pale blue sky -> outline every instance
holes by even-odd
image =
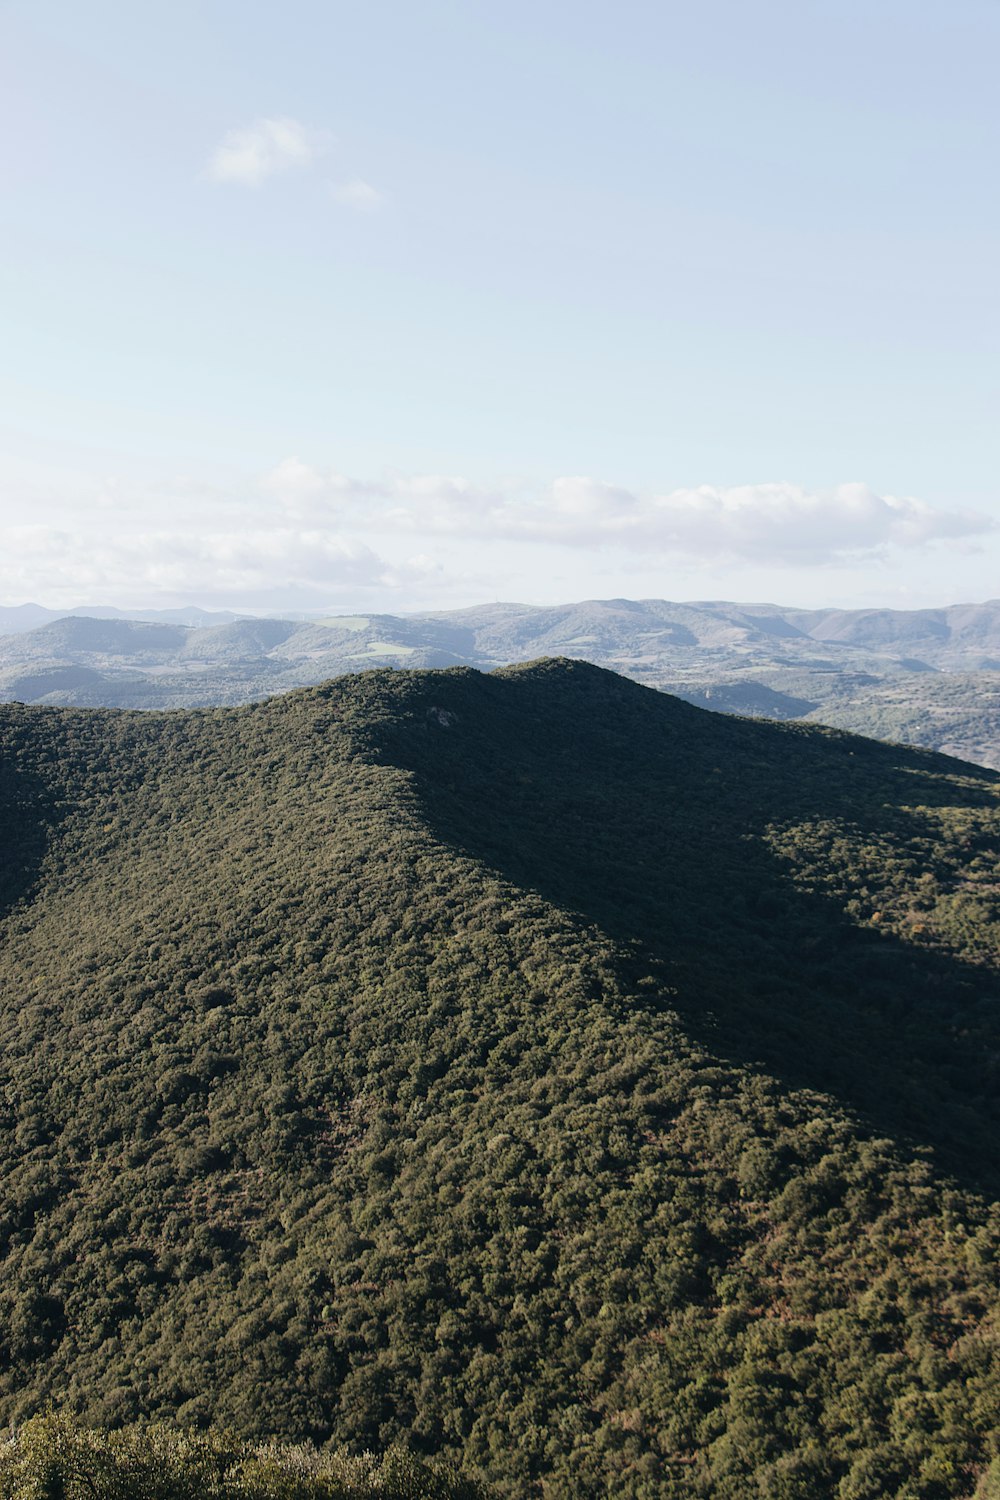
[[[996,593],[999,206],[996,185],[1000,5],[995,1],[707,0],[691,3],[395,3],[5,0],[0,6],[3,280],[1,602],[152,604],[184,599],[246,607],[412,608],[510,596],[539,602],[596,595],[771,597],[788,602],[938,603]]]

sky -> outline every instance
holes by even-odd
[[[1000,482],[997,465],[1000,203],[996,188],[1000,6],[996,0],[602,0],[283,0],[87,0],[0,0],[0,604],[398,612],[506,600],[540,603],[625,596],[912,608],[1000,595]]]

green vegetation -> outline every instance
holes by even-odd
[[[332,616],[317,620],[316,624],[339,630],[361,631],[367,629],[370,623],[368,617],[356,616]]]
[[[547,662],[498,674],[372,671],[246,708],[163,714],[0,708],[0,825],[5,843],[0,960],[0,1419],[23,1423],[49,1404],[110,1429],[169,1419],[193,1435],[225,1428],[250,1444],[279,1440],[443,1456],[508,1496],[958,1500],[1000,1487],[998,878],[1000,778],[971,766],[822,729],[715,716],[582,663]]]
[[[308,1446],[254,1445],[221,1433],[184,1433],[159,1425],[110,1433],[86,1428],[62,1416],[50,1415],[33,1419],[0,1440],[0,1494],[7,1500],[168,1500],[485,1500],[486,1491],[461,1477],[452,1467],[429,1464],[400,1449],[379,1457],[373,1455],[321,1454]]]
[[[362,659],[366,654],[372,656],[409,657],[415,653],[416,648],[391,642],[374,640],[367,643],[365,652],[359,653],[355,660]]]
[[[808,716],[815,721],[875,737],[925,746],[1000,770],[1000,673],[963,673],[903,674],[830,697]]]

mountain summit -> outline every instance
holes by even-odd
[[[371,671],[246,707],[160,714],[0,706],[0,819],[6,846],[0,976],[2,1419],[18,1419],[54,1400],[108,1425],[154,1415],[268,1435],[451,1453],[512,1496],[921,1497],[991,1496],[1000,1405],[996,1260],[1000,1229],[997,853],[1000,843],[1000,777],[973,766],[820,728],[720,717],[578,661],[549,660],[499,671]]]

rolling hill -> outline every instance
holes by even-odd
[[[505,1495],[960,1499],[1000,1484],[998,1062],[1000,777],[969,765],[820,728],[717,716],[579,661],[546,661],[484,675],[471,670],[366,672],[247,707],[150,714],[0,706],[0,819],[7,852],[1,883],[0,1417],[19,1422],[51,1401],[111,1427],[149,1417],[379,1450],[394,1442],[457,1459]]]
[[[466,665],[487,669],[553,653],[590,661],[717,711],[819,722],[942,751],[1000,769],[1000,603],[920,611],[806,611],[775,606],[617,599],[548,607],[500,604],[423,616],[375,615],[276,620],[208,616],[198,611],[149,612],[144,620],[63,617],[0,639],[0,700],[156,709],[236,704],[377,666],[416,668]],[[12,614],[24,625],[35,606]]]

